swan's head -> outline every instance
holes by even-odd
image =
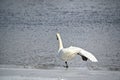
[[[58,41],[58,37],[60,37],[60,34],[58,33],[56,33],[56,37]]]

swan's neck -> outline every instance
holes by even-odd
[[[59,49],[60,51],[63,47],[63,45],[61,37],[59,33],[57,33],[57,36],[59,45]]]

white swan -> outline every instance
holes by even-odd
[[[56,35],[59,45],[58,55],[60,59],[63,59],[61,60],[65,61],[66,66],[64,67],[68,68],[67,60],[68,61],[72,59],[77,55],[80,55],[81,56],[83,61],[87,61],[88,59],[92,61],[93,62],[98,62],[98,61],[93,54],[81,48],[77,47],[75,47],[71,46],[67,48],[63,48],[63,45],[61,37],[59,33],[56,34]]]

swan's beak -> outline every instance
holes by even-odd
[[[57,34],[56,36],[57,40],[58,40]]]

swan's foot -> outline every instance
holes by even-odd
[[[66,69],[70,66],[63,65],[63,67],[67,68]]]
[[[66,60],[65,62],[66,66],[63,67],[68,68],[68,65]]]

